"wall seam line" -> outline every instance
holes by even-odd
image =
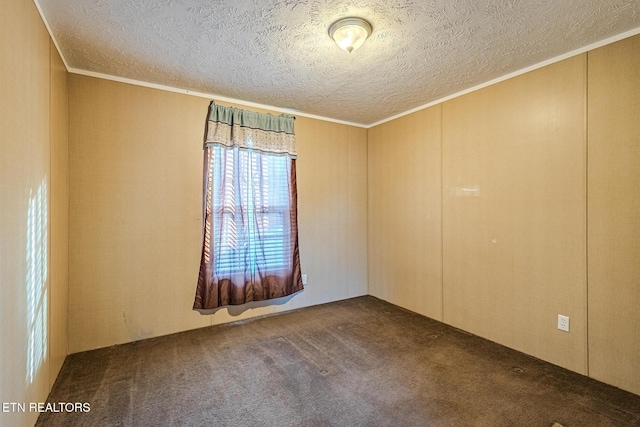
[[[589,358],[590,354],[589,339],[590,332],[589,325],[589,58],[590,52],[586,52],[585,57],[585,141],[585,215],[585,303],[585,345],[586,349],[585,356],[585,367],[586,375],[590,377],[590,367]]]
[[[445,322],[445,305],[444,298],[445,300],[444,291],[445,293],[444,284],[444,183],[443,162],[444,158],[443,153],[444,127],[443,123],[444,115],[444,102],[440,106],[440,181],[440,229],[441,233],[440,237],[441,253],[441,284],[440,282],[441,290],[441,313],[442,321]]]
[[[366,263],[365,267],[366,281],[366,291],[367,295],[370,295],[369,280],[369,232],[370,228],[369,205],[369,129],[365,129],[365,134],[366,148],[365,152],[366,156],[365,162],[366,168],[365,172],[366,178],[365,192],[366,200],[365,199],[366,213],[365,217],[366,221],[365,242],[366,240],[365,249]]]
[[[48,278],[48,284],[47,289],[49,296],[47,303],[47,343],[46,354],[48,367],[47,378],[47,399],[52,389],[52,368],[53,364],[52,351],[52,342],[51,337],[52,327],[51,323],[52,317],[53,286],[52,261],[51,263],[53,226],[52,216],[53,212],[52,208],[53,178],[52,180],[53,162],[53,135],[52,104],[53,100],[52,95],[52,79],[53,75],[51,66],[52,62],[51,43],[49,39],[48,48],[49,46],[48,65],[49,72],[48,75],[49,85],[48,96],[49,130],[48,128],[49,137],[49,190],[47,231],[49,236],[47,244],[47,248],[48,254],[47,258]]]
[[[67,159],[66,172],[67,207],[66,228],[67,239],[66,246],[67,271],[66,278],[66,286],[67,290],[66,295],[67,302],[66,325],[66,356],[70,354],[69,350],[70,332],[70,276],[71,267],[70,256],[70,223],[71,201],[71,196],[70,189],[71,185],[70,172],[70,152],[69,148],[70,134],[70,113],[69,90],[69,82],[70,84],[69,73],[65,67],[65,86],[66,110],[66,155]]]
[[[347,298],[352,298],[352,270],[350,248],[350,236],[352,231],[351,214],[351,200],[350,191],[351,187],[350,182],[350,170],[349,166],[350,158],[350,135],[349,128],[345,126],[346,156],[346,212],[347,216],[346,220],[347,224],[347,239],[346,246],[347,252],[346,256],[347,262]]]

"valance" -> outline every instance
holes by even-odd
[[[292,159],[297,157],[295,144],[294,125],[295,116],[284,114],[277,116],[270,114],[253,112],[231,107],[220,106],[211,101],[207,117],[204,143],[205,147],[216,145],[231,147],[237,146],[242,149],[251,149],[267,153],[289,155]]]

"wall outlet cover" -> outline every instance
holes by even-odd
[[[569,322],[570,318],[568,316],[560,315],[559,313],[558,318],[558,329],[567,332],[569,332]]]

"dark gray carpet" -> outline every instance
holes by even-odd
[[[367,296],[236,323],[211,327],[68,356],[49,398],[49,402],[87,402],[91,404],[89,413],[41,413],[37,426],[470,426],[551,426],[555,421],[566,427],[589,426],[640,426],[640,397],[606,385],[463,332],[372,297]]]

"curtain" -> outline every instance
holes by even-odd
[[[228,305],[235,305],[287,296],[303,289],[299,256],[297,220],[296,156],[293,115],[276,116],[216,105],[211,101],[205,126],[203,201],[203,245],[194,305],[194,310],[206,310]]]

